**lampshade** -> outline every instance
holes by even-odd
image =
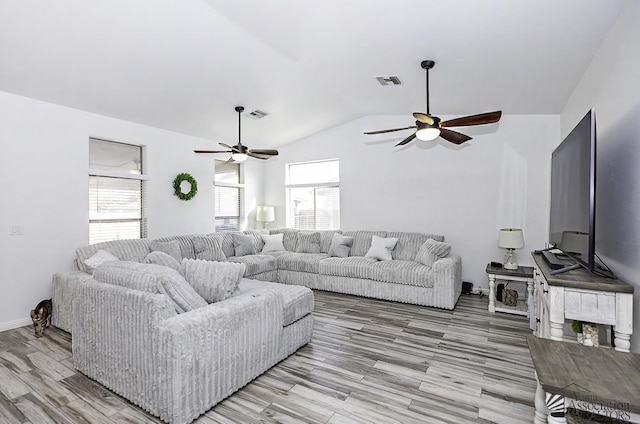
[[[232,159],[236,162],[243,162],[248,159],[248,155],[244,153],[239,153],[235,152],[237,153],[232,153]]]
[[[427,127],[426,128],[422,128],[417,130],[415,135],[419,140],[426,141],[430,141],[436,139],[440,134],[440,128]]]
[[[588,251],[589,235],[590,234],[582,232],[574,231],[563,231],[561,241],[559,247],[561,250],[567,253],[582,254],[586,253]]]
[[[257,206],[256,215],[256,221],[261,222],[271,222],[275,221],[275,210],[274,206]]]
[[[499,236],[498,245],[500,248],[511,249],[519,249],[524,247],[524,242],[522,229],[516,228],[504,228],[499,230]]]

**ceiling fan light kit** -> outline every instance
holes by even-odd
[[[494,123],[499,121],[502,112],[498,111],[474,115],[443,121],[438,117],[430,115],[429,100],[429,70],[435,66],[435,61],[431,60],[425,60],[421,62],[422,69],[425,69],[426,83],[426,113],[414,112],[412,116],[416,119],[415,125],[406,127],[366,132],[363,134],[370,135],[400,131],[408,129],[415,129],[415,132],[397,144],[396,146],[402,146],[412,141],[416,138],[423,141],[430,141],[440,137],[454,144],[459,145],[473,138],[463,134],[449,129],[446,127],[470,126]]]
[[[238,113],[238,143],[234,147],[224,143],[218,143],[222,146],[230,150],[194,150],[194,153],[199,154],[231,153],[231,156],[227,162],[244,162],[250,157],[265,160],[269,159],[270,157],[278,155],[278,151],[274,149],[250,149],[241,143],[241,115],[244,110],[244,106],[237,106],[233,109]]]

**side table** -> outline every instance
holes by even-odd
[[[489,279],[489,312],[502,312],[526,316],[528,316],[528,299],[519,299],[517,306],[509,306],[505,305],[501,302],[496,300],[495,291],[495,286],[496,280],[501,280],[523,282],[527,284],[527,295],[529,298],[533,296],[533,267],[519,266],[517,270],[508,270],[501,267],[492,266],[490,262],[485,269]]]

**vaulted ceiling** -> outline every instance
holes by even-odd
[[[328,0],[317,2],[298,0],[123,0],[101,1],[71,0],[0,0],[0,90],[75,108],[209,139],[213,148],[218,141],[237,142],[237,115],[232,108],[243,104],[248,112],[258,109],[270,114],[261,120],[243,119],[243,141],[254,147],[275,147],[365,115],[402,114],[425,110],[424,71],[419,67],[422,59],[434,59],[437,65],[431,72],[431,111],[440,115],[462,115],[500,109],[506,114],[559,114],[625,2],[621,0]],[[403,85],[382,87],[374,76],[397,75]]]

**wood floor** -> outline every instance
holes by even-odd
[[[533,423],[535,380],[525,338],[530,333],[526,317],[487,312],[487,297],[462,296],[454,311],[448,311],[324,292],[316,292],[315,329],[313,341],[202,416],[197,423],[374,423]],[[75,371],[72,364],[70,334],[49,328],[44,338],[35,339],[31,326],[0,333],[0,423],[155,423],[160,421]]]

